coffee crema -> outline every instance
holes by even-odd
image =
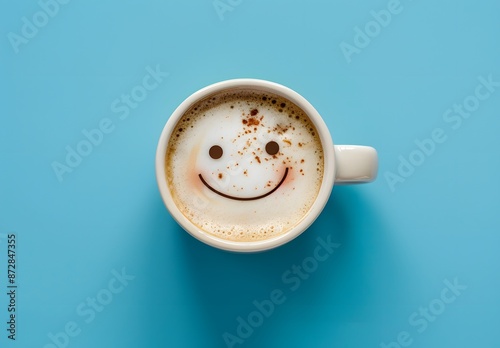
[[[175,203],[184,216],[202,231],[225,240],[244,242],[270,239],[285,233],[295,226],[307,215],[319,192],[323,178],[324,166],[322,145],[316,128],[304,111],[286,98],[267,92],[243,88],[237,88],[216,93],[196,102],[180,119],[174,128],[168,143],[165,159],[165,170],[168,186]]]

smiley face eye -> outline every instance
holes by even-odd
[[[222,157],[223,153],[223,151],[221,147],[217,145],[213,145],[209,150],[209,153],[210,157],[214,159],[218,159]]]
[[[279,145],[275,141],[271,141],[267,143],[265,148],[267,153],[270,155],[274,155],[278,153],[279,151]]]

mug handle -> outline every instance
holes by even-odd
[[[343,185],[348,184],[368,183],[373,181],[377,178],[378,164],[378,157],[377,152],[373,147],[354,145],[334,145],[336,164],[336,171],[335,184]]]

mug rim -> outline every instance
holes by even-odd
[[[244,78],[221,81],[207,86],[193,93],[188,97],[176,108],[167,121],[161,133],[156,150],[155,167],[157,184],[164,204],[176,222],[187,232],[197,239],[211,246],[228,251],[241,252],[255,252],[273,249],[290,241],[297,237],[306,230],[316,219],[322,211],[328,200],[333,189],[336,170],[333,140],[326,124],[316,109],[303,97],[297,92],[287,87],[277,83],[265,80]],[[319,192],[309,210],[298,223],[286,232],[274,237],[259,241],[241,242],[226,240],[215,236],[203,230],[190,221],[181,211],[173,199],[166,180],[165,157],[169,140],[178,121],[193,104],[209,95],[223,91],[238,88],[251,88],[274,93],[288,99],[294,103],[306,113],[317,130],[323,150],[324,172]]]

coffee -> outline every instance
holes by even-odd
[[[178,121],[170,137],[165,158],[165,171],[168,187],[177,206],[184,216],[205,233],[227,240],[240,242],[255,241],[273,238],[285,233],[298,224],[307,214],[316,199],[322,183],[324,167],[322,146],[317,130],[307,115],[296,105],[287,99],[271,93],[244,88],[223,91],[209,96],[193,104]]]

